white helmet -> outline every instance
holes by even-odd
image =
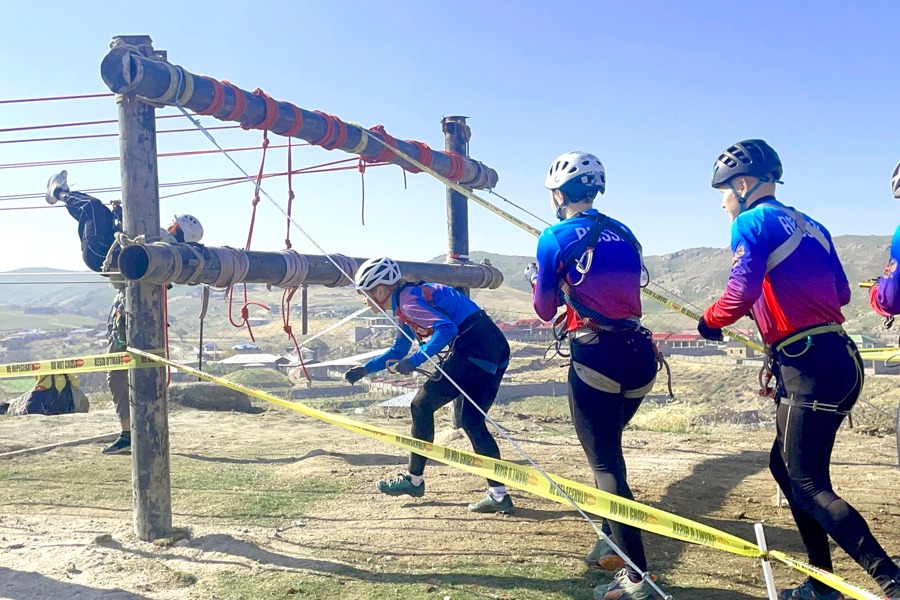
[[[553,161],[545,180],[545,187],[551,190],[559,189],[574,199],[584,198],[593,192],[603,194],[605,190],[605,170],[599,159],[593,154],[577,151],[562,154]]]
[[[204,233],[203,228],[198,219],[191,215],[187,214],[178,214],[173,217],[173,219],[166,229],[174,235],[176,228],[181,231],[184,241],[196,243],[202,239]]]
[[[378,285],[391,285],[397,283],[401,278],[401,273],[400,268],[397,262],[387,257],[368,259],[358,269],[355,276],[355,282],[359,289],[363,291],[370,291]]]
[[[894,198],[900,198],[900,163],[898,163],[894,170],[892,177],[892,190]]]

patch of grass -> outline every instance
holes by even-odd
[[[343,492],[350,483],[323,478],[312,478],[290,481],[280,476],[280,465],[269,465],[252,462],[245,464],[220,464],[176,455],[171,458],[171,476],[173,512],[177,516],[203,520],[251,525],[272,525],[302,516],[310,504]],[[17,505],[16,512],[44,512],[56,510],[61,506],[89,509],[128,510],[132,504],[131,460],[98,455],[0,465],[0,505]]]
[[[256,369],[246,369],[234,372],[224,376],[223,379],[249,387],[268,390],[279,389],[285,390],[290,389],[293,385],[289,378],[285,375],[273,369],[263,368]]]
[[[699,424],[699,417],[708,412],[707,408],[681,403],[673,403],[658,407],[650,404],[644,403],[628,426],[639,430],[675,433],[708,433],[708,427]]]
[[[573,566],[570,561],[494,563],[482,560],[477,562],[439,562],[434,566],[416,567],[400,564],[389,571],[378,569],[371,571],[348,567],[330,576],[278,572],[256,573],[224,573],[211,583],[211,594],[203,597],[222,600],[291,599],[296,598],[382,600],[398,598],[433,599],[439,600],[448,596],[454,600],[483,600],[490,597],[499,600],[587,600],[592,598],[592,587],[598,583],[594,574],[585,575],[582,566]]]
[[[568,404],[568,400],[566,396],[531,396],[518,399],[515,399],[501,405],[504,410],[516,413],[536,416],[556,420],[567,420],[571,418]],[[565,388],[561,385],[564,391]]]

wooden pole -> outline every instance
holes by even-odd
[[[136,369],[129,372],[132,442],[134,527],[136,535],[142,540],[148,541],[169,535],[172,527],[168,423],[166,405],[165,369]],[[149,239],[158,239],[160,226],[155,117],[155,108],[141,101],[133,94],[125,94],[117,97],[119,125],[120,161],[124,233],[131,238],[142,234]],[[163,286],[128,281],[126,288],[126,331],[129,345],[150,351],[164,348]],[[150,36],[117,36],[113,43],[125,43],[147,57],[154,53]]]
[[[447,262],[462,264],[469,262],[468,213],[467,197],[448,186],[446,192],[448,235],[448,249]],[[468,144],[471,133],[466,123],[467,117],[459,116],[450,116],[442,118],[442,127],[445,137],[445,149],[459,154],[463,156],[468,156]],[[470,292],[468,288],[461,287],[457,290],[468,296]]]

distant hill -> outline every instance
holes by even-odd
[[[12,281],[42,281],[82,279],[101,281],[103,277],[89,272],[69,272],[50,269],[30,268],[12,272],[29,272],[37,275],[22,277],[0,272],[0,305],[5,310],[0,329],[16,328],[13,314],[28,307],[49,306],[59,307],[60,313],[80,316],[96,320],[104,320],[114,293],[111,287],[94,283],[74,284],[2,285]],[[724,289],[731,263],[730,251],[723,248],[691,248],[664,255],[644,257],[654,283],[702,309]],[[880,274],[886,261],[890,236],[848,236],[835,237],[835,244],[853,288],[853,301],[845,310],[849,328],[855,331],[875,333],[880,331],[881,320],[869,310],[866,291],[857,287],[858,283]],[[473,252],[470,257],[475,263],[487,259],[505,275],[505,282],[499,290],[477,290],[472,296],[497,318],[511,319],[532,315],[530,289],[521,276],[523,269],[534,257]],[[170,315],[178,319],[195,320],[199,310],[198,287],[177,286],[170,291]],[[361,307],[358,297],[348,290],[312,287],[310,291],[310,302],[314,309]],[[691,322],[677,322],[667,310],[648,299],[644,305],[649,324],[668,329],[691,326]],[[263,286],[253,286],[253,297],[275,305],[280,301],[280,291],[266,292]],[[227,308],[219,293],[211,305],[210,315],[223,314]],[[444,256],[438,256],[430,262],[443,262]],[[241,304],[236,303],[234,309],[236,314]]]

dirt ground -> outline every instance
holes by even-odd
[[[498,599],[555,598],[589,599],[592,588],[610,575],[586,569],[580,558],[594,543],[590,527],[570,509],[514,490],[516,510],[512,515],[469,515],[464,506],[483,492],[484,481],[433,462],[426,471],[427,495],[421,499],[382,497],[372,482],[402,470],[406,456],[399,450],[281,410],[251,415],[181,409],[170,414],[174,525],[188,530],[189,538],[160,545],[139,541],[132,531],[130,503],[130,459],[126,456],[101,456],[96,443],[0,461],[0,597],[14,599],[93,599],[371,598]],[[764,522],[771,547],[802,556],[802,549],[788,509],[774,507],[775,486],[766,468],[773,432],[721,428],[703,435],[628,430],[625,440],[630,480],[637,499],[752,540],[754,522]],[[890,554],[900,554],[900,477],[893,440],[844,431],[839,435],[832,474],[838,491],[860,511]],[[662,587],[676,598],[739,600],[765,597],[765,587],[756,561],[647,534],[645,540],[651,567]],[[502,423],[545,470],[586,482],[590,476],[581,450],[568,424],[507,415]],[[108,410],[82,415],[0,419],[0,452],[110,432],[115,419]],[[874,585],[842,551],[835,550],[836,572],[869,589]],[[775,566],[776,581],[783,586],[803,579],[787,567]],[[361,419],[406,431],[408,419],[385,420],[362,414]],[[521,461],[507,441],[500,442],[504,458]],[[302,489],[308,501],[294,505],[283,502],[295,500]],[[467,440],[455,439],[449,445],[467,448]]]

